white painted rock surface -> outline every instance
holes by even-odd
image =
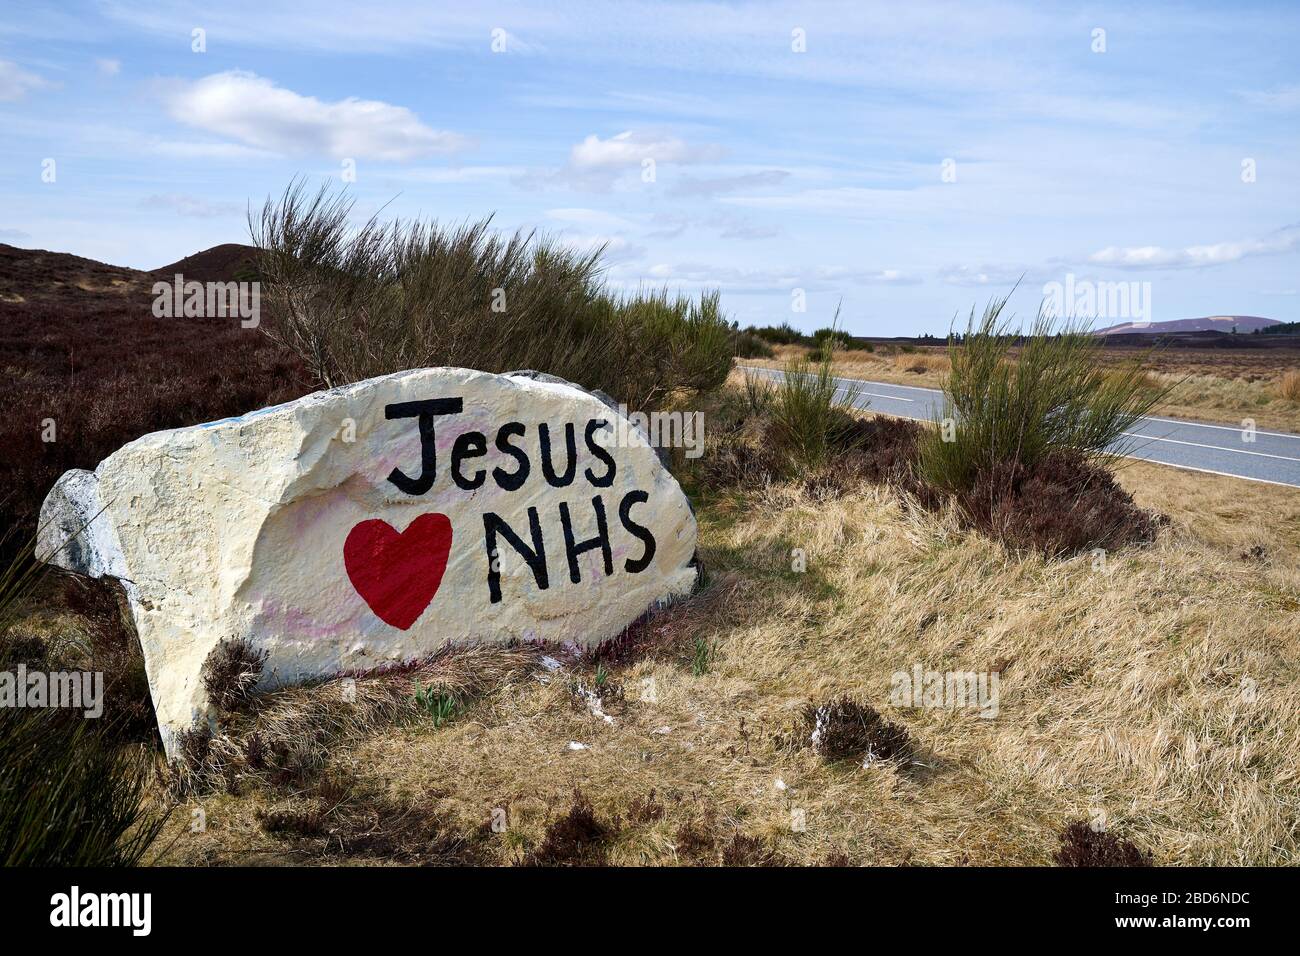
[[[163,739],[171,754],[177,733],[213,717],[199,678],[204,661],[222,639],[241,636],[269,653],[263,687],[426,657],[446,642],[540,640],[591,645],[616,634],[650,608],[690,592],[696,581],[696,525],[689,501],[640,431],[600,398],[567,382],[533,373],[492,374],[440,367],[409,371],[346,386],[220,422],[145,435],[106,458],[94,472],[68,471],[44,502],[39,553],[62,568],[123,581],[141,643]]]

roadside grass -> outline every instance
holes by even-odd
[[[1067,562],[1018,557],[942,515],[916,507],[874,485],[829,501],[812,498],[800,484],[772,484],[735,493],[745,507],[718,519],[711,510],[726,497],[701,506],[701,554],[712,581],[703,593],[657,617],[650,652],[607,667],[628,690],[626,708],[609,724],[571,705],[565,680],[535,672],[477,698],[471,717],[434,728],[418,722],[371,727],[330,747],[328,767],[344,769],[392,804],[424,806],[463,842],[481,833],[498,807],[509,825],[474,844],[487,862],[518,864],[547,844],[547,831],[567,814],[577,787],[599,821],[623,821],[601,844],[601,857],[613,864],[717,864],[736,843],[775,863],[1051,864],[1071,823],[1104,814],[1108,830],[1160,864],[1294,864],[1300,861],[1300,674],[1295,635],[1300,632],[1300,504],[1290,490],[1135,463],[1120,478],[1140,503],[1173,516],[1153,546],[1110,553],[1100,571],[1088,555]],[[237,796],[217,792],[194,800],[209,808],[207,833],[185,834],[183,811],[169,825],[177,839],[161,863],[275,861],[285,846],[257,823],[256,814],[281,797],[250,781]],[[913,763],[827,764],[801,740],[805,707],[847,695],[870,705],[917,744]],[[890,706],[891,675],[919,664],[928,670],[999,670],[1000,714],[984,720],[973,711]],[[755,575],[754,566],[785,567],[794,541],[834,590],[811,589],[799,575]],[[713,648],[708,671],[696,675],[690,662],[697,637]],[[633,813],[652,793],[659,809],[650,819]],[[382,863],[382,857],[341,854],[335,862]],[[807,829],[792,829],[793,810],[802,810]]]

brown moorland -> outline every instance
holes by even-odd
[[[41,502],[56,479],[68,468],[92,468],[123,444],[148,432],[220,419],[297,397],[312,390],[297,359],[274,346],[259,329],[241,327],[239,319],[155,318],[152,311],[154,275],[60,253],[0,246],[0,399],[6,411],[0,426],[0,489],[0,526],[15,528],[18,539],[34,534]],[[244,259],[226,246],[192,258],[204,267],[237,265]],[[207,272],[212,281],[235,278]]]

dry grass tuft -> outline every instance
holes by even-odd
[[[731,575],[716,575],[693,594],[689,600],[676,602],[667,608],[647,614],[616,636],[599,644],[583,656],[582,663],[592,666],[624,667],[645,659],[671,659],[684,653],[704,622],[714,620],[737,596],[738,583]]]
[[[1284,400],[1295,402],[1300,402],[1300,371],[1291,370],[1282,375],[1279,385],[1279,393]]]
[[[261,678],[268,652],[256,650],[246,639],[228,639],[220,642],[205,661],[201,671],[201,678],[210,701],[221,711],[231,711],[247,706],[251,699],[253,688]]]
[[[528,676],[536,670],[542,651],[537,647],[446,646],[428,659],[402,667],[342,677],[312,685],[286,688],[254,697],[246,714],[228,714],[219,732],[209,737],[202,731],[191,732],[176,770],[182,793],[229,786],[242,775],[280,783],[302,781],[327,765],[333,748],[363,738],[383,727],[417,720],[427,713],[416,698],[416,685],[464,704]]]
[[[912,354],[901,354],[894,357],[893,363],[894,371],[908,373],[915,375],[940,374],[948,372],[951,367],[950,359],[943,355],[924,353],[919,352]]]
[[[255,816],[262,830],[284,844],[297,862],[325,862],[339,858],[383,861],[411,865],[471,865],[482,862],[480,834],[464,837],[451,832],[444,817],[427,804],[393,798],[345,773],[325,774],[316,785],[288,803],[257,811]]]

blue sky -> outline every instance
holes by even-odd
[[[500,228],[538,228],[579,246],[608,242],[610,282],[722,289],[724,308],[743,324],[788,321],[807,330],[827,324],[841,302],[841,325],[858,334],[945,333],[955,316],[1026,277],[1012,305],[1031,314],[1048,281],[1148,281],[1154,321],[1228,312],[1300,320],[1300,7],[1294,4],[820,4],[623,2],[514,4],[181,2],[0,3],[0,243],[66,251],[122,265],[151,269],[220,242],[247,241],[245,212],[300,174],[318,182],[354,167],[358,212],[457,220],[494,213]],[[804,289],[807,311],[793,312],[794,289]],[[194,29],[203,29],[206,51],[194,52]]]

